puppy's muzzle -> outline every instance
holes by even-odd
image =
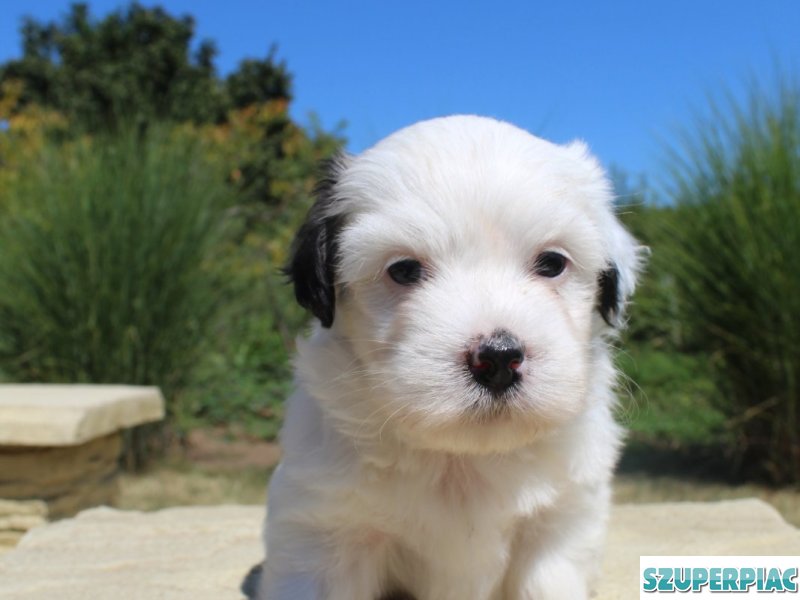
[[[470,350],[467,361],[469,369],[475,381],[496,395],[502,394],[521,379],[520,369],[524,360],[524,348],[521,342],[507,330],[497,330],[489,337],[480,339]]]

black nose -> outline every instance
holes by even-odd
[[[491,337],[480,340],[477,345],[470,353],[468,360],[470,370],[476,382],[485,387],[494,393],[502,393],[521,379],[519,369],[524,359],[524,348],[518,339],[509,332],[502,330],[498,330],[493,333]]]

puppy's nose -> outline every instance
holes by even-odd
[[[481,339],[471,351],[468,358],[469,368],[476,382],[497,394],[502,393],[518,381],[521,377],[519,370],[524,358],[524,349],[520,341],[508,331],[502,330],[497,330],[488,338]]]

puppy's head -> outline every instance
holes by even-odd
[[[352,413],[342,421],[392,434],[412,446],[463,452],[503,451],[524,444],[538,434],[579,414],[591,400],[600,336],[621,324],[625,301],[633,290],[637,266],[637,245],[614,216],[609,185],[602,170],[580,142],[558,147],[510,125],[487,118],[460,116],[425,121],[395,133],[358,157],[341,157],[332,163],[305,224],[298,233],[288,271],[299,302],[311,310],[328,332],[323,341],[348,357],[336,377],[337,387],[351,390],[343,409]]]

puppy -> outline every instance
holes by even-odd
[[[267,556],[257,594],[262,599],[374,600],[396,596],[427,600],[583,600],[598,571],[610,500],[610,482],[622,434],[612,417],[614,372],[607,338],[621,325],[624,304],[633,290],[639,262],[638,245],[614,217],[609,180],[581,142],[558,147],[504,122],[473,116],[455,116],[422,122],[397,132],[357,157],[341,156],[331,164],[306,221],[297,234],[288,270],[298,301],[319,319],[308,340],[298,342],[297,390],[289,400],[282,436],[284,458],[270,482],[266,540]]]

